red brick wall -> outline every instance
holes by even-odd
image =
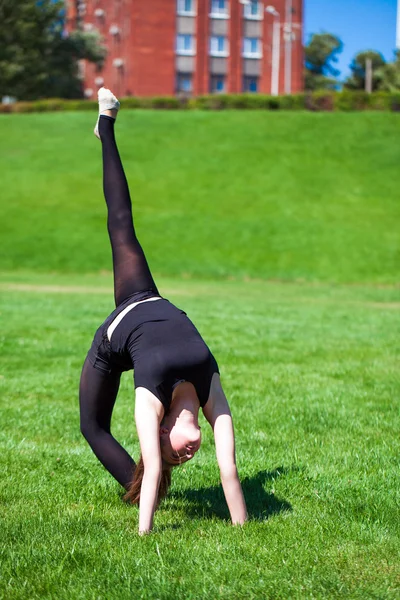
[[[175,55],[176,33],[176,0],[131,0],[131,26],[132,36],[129,50],[132,58],[132,75],[129,80],[132,94],[140,96],[173,95],[175,91]]]
[[[209,89],[209,32],[210,22],[209,15],[209,0],[197,0],[197,16],[196,39],[197,51],[195,59],[195,66],[193,91],[194,95],[207,94]]]
[[[240,93],[242,90],[242,36],[243,14],[243,5],[239,3],[239,0],[230,0],[229,40],[230,46],[230,54],[228,60],[228,85],[227,87],[228,93]]]
[[[108,50],[104,67],[99,73],[93,65],[85,64],[85,87],[97,91],[99,85],[95,83],[96,76],[104,79],[104,85],[113,89],[117,95],[123,96],[130,95],[142,96],[173,95],[175,91],[175,57],[176,23],[176,0],[88,0],[85,18],[86,27],[90,22],[102,35]],[[119,35],[110,35],[110,27],[114,25],[118,26],[120,31]],[[112,62],[120,57],[124,62],[122,67],[116,67]],[[95,17],[95,11],[100,8],[105,11],[104,17]]]

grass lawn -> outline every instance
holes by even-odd
[[[86,277],[52,279],[54,287],[36,277],[24,278],[30,289],[2,277],[1,294],[2,335],[1,402],[3,425],[0,440],[2,522],[0,595],[5,598],[242,598],[397,598],[400,591],[398,499],[399,433],[398,390],[399,299],[398,290],[361,287],[261,283],[160,281],[164,294],[189,312],[218,358],[236,424],[238,462],[251,519],[243,529],[231,528],[221,492],[209,426],[202,422],[204,442],[197,458],[174,472],[172,491],[156,515],[154,536],[137,538],[137,507],[127,507],[121,500],[121,490],[96,460],[78,431],[77,388],[81,364],[96,327],[111,306],[112,298],[103,276],[89,295]],[[138,445],[133,420],[132,374],[126,374],[115,412],[114,433],[137,457]]]
[[[79,432],[77,389],[81,366],[97,326],[112,309],[110,261],[101,188],[98,142],[82,132],[93,124],[92,116],[85,113],[1,116],[0,147],[3,159],[0,252],[0,405],[2,420],[0,435],[0,498],[2,514],[0,537],[0,599],[120,600],[130,598],[172,600],[327,598],[396,599],[400,596],[399,393],[400,292],[399,287],[399,120],[396,114],[366,114],[176,113],[129,111],[121,114],[121,148],[137,209],[137,227],[163,294],[189,313],[218,359],[236,427],[238,464],[251,520],[242,528],[231,527],[221,491],[211,432],[203,419],[203,445],[195,459],[174,471],[172,490],[156,514],[154,535],[137,537],[138,509],[124,504],[120,487],[99,464]],[[113,433],[137,458],[138,444],[133,417],[134,397],[131,373],[124,376],[113,420]]]
[[[400,115],[388,113],[330,114],[249,112],[180,112],[122,111],[117,126],[121,152],[131,186],[138,230],[154,273],[166,276],[275,278],[286,280],[303,279],[308,281],[397,283],[399,279],[400,166]],[[45,272],[97,272],[110,269],[110,253],[104,237],[105,211],[101,183],[100,142],[91,134],[95,118],[91,113],[66,113],[60,114],[4,115],[0,116],[0,152],[2,156],[0,270],[28,269]]]

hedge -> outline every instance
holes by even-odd
[[[169,97],[154,97],[148,98],[128,97],[123,99],[124,108],[143,109],[178,110],[178,109],[223,110],[235,109],[240,110],[252,109],[265,110],[298,110],[321,111],[363,111],[367,110],[400,112],[400,92],[377,92],[370,94],[359,91],[352,92],[348,91],[338,92],[316,91],[317,92],[291,95],[273,96],[255,94],[207,95],[191,98]],[[29,113],[36,112],[97,110],[97,102],[86,100],[66,100],[54,98],[27,102],[17,102],[13,104],[0,104],[0,113]]]

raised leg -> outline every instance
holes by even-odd
[[[87,358],[84,364],[81,377],[79,394],[80,402],[80,417],[81,431],[97,457],[110,474],[127,490],[132,480],[135,464],[132,458],[111,434],[111,417],[119,387],[120,379],[120,373],[104,374],[93,366]]]
[[[105,198],[108,209],[108,229],[112,250],[114,277],[114,288],[115,302],[117,306],[133,293],[150,289],[157,293],[157,289],[141,246],[136,236],[132,216],[132,208],[128,185],[116,143],[114,129],[115,121],[112,117],[101,115],[99,119],[98,131],[102,144],[103,168],[103,185]]]

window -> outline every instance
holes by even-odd
[[[229,17],[228,8],[228,0],[211,0],[211,12],[210,16],[216,18],[227,18]]]
[[[180,15],[185,15],[194,16],[196,15],[195,6],[195,0],[177,0],[177,13]]]
[[[225,92],[225,84],[226,80],[225,75],[212,75],[210,79],[210,92],[213,93],[221,93]]]
[[[177,37],[176,50],[178,54],[183,55],[195,55],[194,36],[190,34],[178,34]]]
[[[189,94],[192,92],[193,87],[193,83],[192,74],[188,73],[178,73],[177,76],[177,92],[179,92]]]
[[[243,92],[252,93],[256,93],[258,90],[258,77],[256,76],[245,76],[243,80]]]
[[[259,38],[251,37],[245,37],[243,41],[243,57],[248,58],[261,58],[262,54],[261,48],[261,44]]]
[[[263,11],[262,2],[260,2],[256,0],[250,0],[250,2],[249,3],[244,5],[244,14],[245,18],[250,19],[254,19],[261,20],[263,17]]]
[[[229,55],[227,38],[224,36],[210,36],[210,56],[227,56]]]

